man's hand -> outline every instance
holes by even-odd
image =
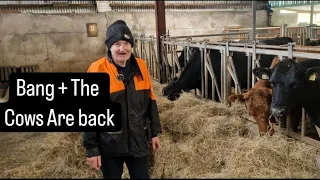
[[[96,156],[88,158],[87,159],[87,163],[93,168],[97,170],[100,170],[101,164],[101,156]]]
[[[156,150],[160,149],[160,141],[158,137],[154,137],[153,139],[152,137],[152,146],[154,151],[158,151]]]

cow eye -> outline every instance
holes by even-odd
[[[297,88],[298,84],[299,83],[292,83],[294,84],[290,84],[289,89],[292,89]]]

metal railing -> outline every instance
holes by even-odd
[[[28,65],[24,66],[4,66],[0,67],[0,83],[7,84],[9,83],[9,77],[11,73],[19,73],[32,72],[36,72],[38,69],[39,68],[38,65]]]
[[[157,51],[156,44],[156,40],[154,36],[151,36],[147,37],[144,35],[139,35],[141,36],[134,35],[135,37],[135,45],[133,49],[133,52],[135,56],[145,60],[147,64],[148,68],[151,78],[159,82],[160,82],[160,65],[157,54],[156,49]]]
[[[300,26],[287,26],[287,24],[282,24],[281,26],[277,27],[262,27],[256,28],[256,40],[260,40],[272,38],[277,37],[290,37],[295,41],[297,45],[301,46],[305,46],[306,44],[305,43],[307,38],[312,39],[319,39],[320,37],[320,27]],[[249,31],[251,34],[252,28],[244,28],[237,26],[239,27],[225,27],[223,32],[225,33],[234,32],[240,32]],[[248,39],[249,37],[243,35],[239,35],[235,36],[236,35],[229,36],[231,35],[227,35],[223,37],[223,40],[233,40],[237,39],[240,40],[244,39]]]
[[[211,88],[212,92],[212,100],[215,100],[215,90],[221,103],[227,104],[227,98],[231,93],[231,81],[233,81],[235,85],[235,94],[241,93],[242,90],[252,88],[257,80],[251,72],[255,67],[259,66],[260,55],[272,55],[281,57],[298,58],[303,58],[320,59],[320,48],[314,47],[297,47],[294,43],[290,43],[286,46],[260,45],[259,41],[253,42],[249,41],[245,43],[237,42],[218,42],[206,40],[192,40],[193,37],[207,37],[208,35],[184,36],[179,36],[173,37],[167,36],[161,38],[161,45],[163,46],[162,59],[163,63],[161,64],[156,55],[155,48],[156,40],[154,36],[147,37],[143,35],[134,37],[139,46],[136,46],[135,53],[138,56],[147,61],[148,66],[151,76],[160,83],[160,75],[168,77],[168,83],[175,75],[175,64],[178,68],[178,72],[182,71],[181,67],[178,60],[178,49],[183,49],[187,52],[192,48],[199,48],[201,52],[201,80],[201,98],[208,98],[208,90]],[[234,52],[244,52],[248,58],[248,83],[251,76],[252,80],[252,85],[248,84],[248,87],[240,87],[232,57]],[[303,114],[302,121],[301,131],[300,135],[290,130],[290,116],[288,116],[286,129],[285,131],[279,127],[281,131],[290,136],[308,143],[315,143],[320,144],[319,142],[309,137],[305,136],[306,130],[306,123],[305,114]],[[218,89],[216,78],[216,73],[213,69],[214,64],[211,64],[210,53],[211,49],[218,50],[221,54],[221,85]],[[212,36],[225,36],[231,34],[223,33],[221,34],[209,34]],[[189,59],[189,53],[185,53],[187,62]],[[210,82],[211,77],[211,87],[207,83]],[[146,50],[149,46],[149,52]],[[252,59],[252,57],[256,57],[256,59]],[[164,75],[160,74],[161,71]]]

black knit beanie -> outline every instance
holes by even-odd
[[[134,42],[132,34],[126,23],[122,20],[117,20],[107,28],[106,34],[106,38],[105,43],[108,48],[109,49],[110,49],[112,45],[116,42],[120,40],[124,40],[130,43],[132,47],[134,46]]]

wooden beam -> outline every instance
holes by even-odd
[[[159,80],[160,78],[160,83],[162,83],[166,80],[164,75],[163,73],[165,69],[165,66],[162,60],[162,52],[161,41],[160,37],[163,36],[165,36],[166,32],[166,28],[165,13],[165,2],[163,1],[158,1],[156,0],[155,3],[155,11],[156,29],[156,35],[158,55],[159,60],[159,64],[162,68],[160,70],[160,75]]]

